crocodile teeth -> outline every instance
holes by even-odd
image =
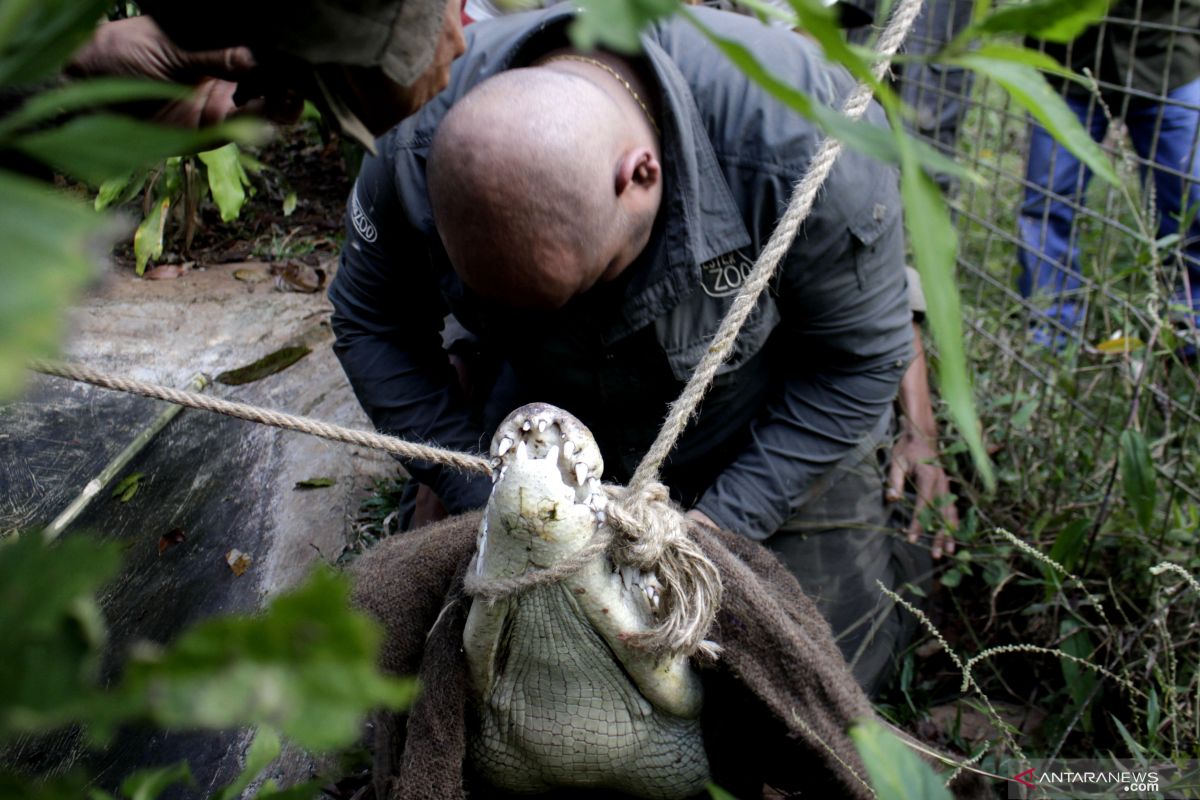
[[[562,449],[563,455],[569,458],[576,452],[577,448],[574,442],[570,440],[566,440],[563,444]]]
[[[526,442],[522,440],[518,442],[515,453],[516,461],[522,461],[529,458],[528,449]]]
[[[574,467],[575,475],[577,482],[580,486],[583,486],[587,478],[588,468],[583,462],[577,462]]]
[[[505,455],[514,443],[512,439],[508,437],[504,437],[500,442],[497,448],[497,456],[501,457]]]
[[[547,420],[543,419],[538,421],[538,429],[539,433],[544,433],[548,425]]]
[[[532,424],[530,420],[526,420],[522,426],[522,430],[527,432],[532,430]]]
[[[642,587],[644,593],[651,607],[656,614],[659,610],[660,606],[660,595],[657,588],[652,585],[647,585]]]

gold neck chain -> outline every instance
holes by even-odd
[[[540,63],[543,65],[558,61],[571,61],[588,64],[599,68],[605,71],[621,84],[642,110],[646,118],[656,135],[661,136],[661,132],[648,107],[628,80],[610,66],[599,60],[581,55],[563,54],[548,58]]]

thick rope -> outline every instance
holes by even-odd
[[[678,398],[671,405],[658,435],[635,471],[629,483],[631,497],[641,494],[649,484],[657,482],[661,468],[707,392],[719,368],[729,356],[738,333],[756,306],[759,298],[766,289],[803,223],[810,213],[820,190],[842,149],[841,141],[826,136],[797,185],[784,215],[761,252],[753,269],[720,325],[703,357]],[[879,40],[877,50],[883,57],[873,70],[880,80],[889,68],[891,59],[905,39],[921,8],[922,0],[901,0]],[[852,120],[860,117],[869,106],[872,95],[871,87],[861,82],[843,105],[843,113]]]
[[[36,372],[199,409],[275,427],[301,432],[329,440],[347,443],[390,453],[404,458],[431,462],[470,472],[490,474],[492,466],[484,457],[405,441],[379,433],[343,427],[308,418],[291,415],[132,379],[113,377],[85,367],[35,359],[27,366]]]
[[[704,640],[720,606],[722,590],[719,572],[687,533],[694,523],[670,502],[667,488],[657,479],[662,466],[711,385],[717,370],[730,354],[734,341],[794,240],[841,151],[841,142],[826,136],[796,187],[786,210],[680,396],[672,404],[659,434],[635,471],[628,488],[608,486],[607,520],[583,549],[553,567],[500,581],[467,575],[467,592],[491,601],[568,577],[610,548],[614,563],[656,573],[663,588],[662,622],[650,631],[630,637],[639,647],[675,653],[717,655],[716,645]],[[137,381],[113,378],[85,368],[37,360],[29,366],[36,371],[237,417],[469,471],[490,473],[490,463],[481,457],[403,441],[383,435],[341,427]],[[922,0],[901,0],[876,47],[882,58],[873,71],[881,79],[920,11]],[[843,113],[852,120],[861,116],[869,106],[873,90],[861,83],[843,104]]]

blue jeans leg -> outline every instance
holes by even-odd
[[[1021,245],[1018,251],[1019,273],[1018,288],[1023,297],[1039,296],[1052,301],[1045,314],[1068,328],[1075,327],[1082,315],[1079,304],[1061,296],[1081,286],[1078,248],[1074,229],[1075,209],[1081,202],[1091,178],[1091,171],[1067,150],[1057,143],[1043,127],[1031,121],[1026,176],[1027,184],[1018,222]],[[1104,138],[1108,121],[1098,107],[1089,112],[1090,99],[1067,96],[1067,103],[1097,142]]]
[[[1200,154],[1197,143],[1200,132],[1200,109],[1183,107],[1174,103],[1200,107],[1200,78],[1168,92],[1168,100],[1176,102],[1139,104],[1131,107],[1127,117],[1127,124],[1135,148],[1142,158],[1153,162],[1152,172],[1158,216],[1158,234],[1160,238],[1179,232],[1180,218],[1192,214],[1189,228],[1182,233],[1180,248],[1190,285],[1186,296],[1182,288],[1177,295],[1181,313],[1200,314]]]

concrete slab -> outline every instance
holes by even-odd
[[[298,582],[318,559],[333,563],[347,543],[353,514],[374,480],[398,470],[391,457],[203,412],[184,410],[124,471],[145,473],[138,494],[124,504],[102,492],[64,535],[87,532],[121,542],[127,553],[122,574],[106,591],[102,603],[111,627],[110,675],[131,643],[143,638],[163,643],[194,622],[219,613],[254,611],[270,596]],[[71,317],[72,332],[63,358],[113,373],[181,387],[199,370],[212,374],[245,365],[284,346],[305,342],[313,351],[283,372],[241,387],[215,386],[207,390],[219,396],[354,427],[369,427],[332,352],[325,293],[282,293],[269,281],[253,284],[234,279],[233,273],[247,265],[231,264],[196,270],[172,281],[143,281],[127,270],[113,270]],[[20,401],[0,408],[0,531],[43,527],[160,411],[162,403],[39,376]],[[129,729],[103,754],[87,757],[106,785],[136,768],[188,759],[204,796],[236,774],[247,739],[243,732],[180,735]],[[25,747],[19,760],[44,767],[64,766],[81,756],[73,735]],[[294,752],[272,770],[283,780],[308,779],[312,763]],[[251,556],[251,568],[239,578],[224,559],[233,547]],[[299,491],[294,483],[316,476],[337,479],[333,487]],[[185,539],[159,555],[159,537],[178,527]]]

